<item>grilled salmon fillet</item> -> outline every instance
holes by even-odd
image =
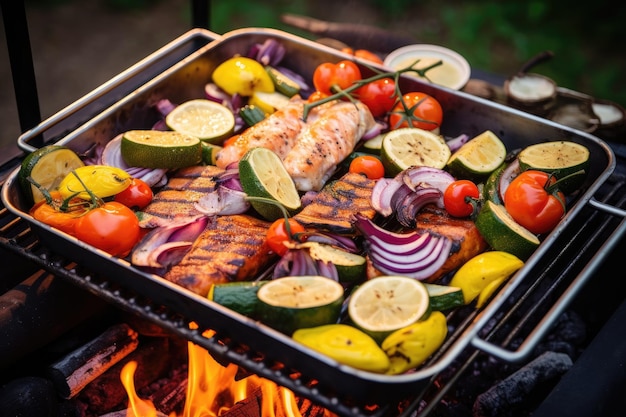
[[[445,210],[430,204],[421,209],[416,218],[416,231],[421,232],[427,231],[434,234],[448,237],[452,242],[452,246],[449,257],[442,267],[426,281],[431,282],[443,277],[446,274],[458,268],[470,259],[487,249],[488,245],[480,233],[472,220],[451,217]]]
[[[460,267],[471,258],[487,250],[488,245],[476,227],[473,221],[467,219],[455,218],[451,216],[443,209],[439,208],[433,204],[429,204],[422,208],[416,217],[417,224],[414,230],[420,233],[429,233],[440,236],[444,236],[451,240],[452,244],[449,257],[439,270],[424,281],[429,283],[434,282]],[[383,274],[374,267],[368,256],[367,269],[367,275],[369,279]]]
[[[295,182],[296,188],[300,191],[320,190],[336,169],[338,164],[342,161],[352,152],[364,133],[375,125],[375,121],[367,106],[360,102],[352,102],[338,101],[328,108],[315,120],[309,122],[299,134],[295,143],[283,159],[284,164],[287,171]]]
[[[240,160],[245,154],[249,150],[255,147],[263,147],[273,150],[282,159],[285,157],[296,141],[299,134],[306,124],[303,118],[304,105],[306,101],[296,94],[285,107],[276,111],[263,120],[243,131],[233,143],[233,144],[220,150],[216,157],[216,164],[218,167],[225,168],[230,164]],[[315,113],[310,116],[315,119]]]
[[[330,182],[314,197],[312,202],[307,205],[298,213],[294,217],[297,221],[306,227],[318,229],[340,234],[352,234],[356,232],[353,226],[353,214],[360,213],[367,218],[372,218],[377,214],[371,205],[371,196],[375,181],[357,173],[347,173],[338,179]]]
[[[234,281],[241,281],[254,278],[274,260],[274,256],[266,242],[266,233],[271,223],[247,215],[213,216],[206,227],[180,262],[165,273],[164,278],[190,290],[199,295],[206,296],[212,283],[224,283]]]
[[[152,202],[139,214],[141,227],[146,228],[188,223],[204,215],[196,209],[195,205],[203,195],[214,190],[216,186],[215,177],[225,170],[209,165],[207,166],[194,166],[178,170],[168,181],[166,185],[154,195]]]

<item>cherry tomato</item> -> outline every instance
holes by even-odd
[[[328,96],[328,95],[316,90],[308,97],[307,101],[308,103],[312,103],[320,100]]]
[[[126,256],[139,240],[141,236],[141,232],[138,219],[133,211],[125,205],[115,201],[111,201],[90,210],[85,214],[78,218],[76,225],[76,237],[82,241],[106,252],[114,256]]]
[[[393,109],[389,117],[389,125],[391,130],[403,127],[409,127],[409,119],[412,126],[426,130],[433,130],[441,126],[443,118],[443,111],[439,102],[433,97],[427,94],[419,92],[411,92],[404,95],[401,101],[399,101]]]
[[[286,227],[286,222],[284,218],[280,218],[273,222],[267,231],[266,240],[271,249],[280,256],[284,255],[288,250],[284,243],[291,241],[302,241],[300,240],[295,240],[298,238],[297,234],[301,234],[305,232],[305,228],[293,218],[289,218],[288,222],[290,230],[288,231]]]
[[[359,88],[355,92],[355,96],[368,107],[374,117],[379,117],[384,115],[389,112],[393,108],[397,98],[395,88],[395,83],[393,79],[389,78],[384,78],[366,84]]]
[[[477,202],[480,196],[479,188],[472,181],[466,180],[458,180],[451,183],[446,189],[443,196],[444,204],[446,210],[451,216],[458,217],[467,217],[473,214],[476,209]]]
[[[114,200],[134,210],[140,210],[146,207],[152,200],[153,196],[153,192],[150,186],[142,180],[137,178],[132,178],[131,183],[128,187],[121,192],[115,195]]]
[[[350,86],[356,81],[361,79],[361,73],[359,68],[353,61],[343,60],[336,64],[332,63],[323,63],[316,67],[313,76],[313,83],[316,89],[324,94],[329,95],[336,93],[338,89],[343,90]]]
[[[533,233],[538,234],[549,232],[558,224],[565,212],[565,198],[563,193],[551,187],[557,182],[556,178],[545,172],[533,170],[529,170],[521,173],[511,181],[506,190],[504,198],[506,210],[515,221]]]
[[[353,48],[347,47],[340,50],[347,54],[355,56],[355,57],[370,61],[379,64],[383,64],[383,60],[376,54],[368,50],[364,49],[358,49],[354,50]]]
[[[358,156],[351,161],[349,168],[349,172],[354,173],[365,175],[367,178],[375,180],[383,177],[385,173],[384,167],[380,159],[374,156],[370,155],[362,155]]]
[[[60,192],[53,190],[50,194],[51,198],[50,202],[43,200],[34,205],[30,210],[30,214],[37,220],[47,225],[74,236],[76,227],[77,219],[86,211],[85,206],[85,202],[79,198],[75,198],[70,201],[77,205],[70,205],[67,211],[62,209],[63,199]]]

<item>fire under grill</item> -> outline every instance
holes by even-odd
[[[618,160],[615,169],[602,182],[589,200],[576,205],[576,217],[555,234],[539,256],[525,266],[525,279],[504,287],[488,307],[490,313],[470,307],[457,309],[447,315],[449,335],[445,343],[424,366],[438,370],[416,385],[400,385],[401,391],[394,393],[394,386],[374,382],[371,386],[330,366],[326,378],[312,378],[313,368],[320,360],[284,343],[276,343],[272,335],[218,314],[219,329],[211,326],[216,316],[193,308],[205,306],[206,300],[183,297],[175,290],[149,279],[136,279],[128,267],[112,263],[88,250],[41,232],[3,205],[0,211],[0,254],[7,258],[4,289],[7,293],[23,284],[19,279],[45,272],[94,298],[80,299],[81,294],[65,288],[58,296],[76,309],[65,316],[79,321],[79,315],[97,307],[96,300],[153,324],[158,328],[206,349],[220,364],[235,363],[246,373],[264,377],[339,415],[371,417],[427,415],[468,415],[476,402],[481,409],[480,415],[507,415],[511,407],[519,407],[510,415],[521,415],[520,407],[534,408],[528,398],[542,391],[542,400],[555,382],[569,368],[623,301],[620,281],[623,274],[608,272],[623,250],[626,227],[626,161],[622,144],[611,143]],[[46,121],[31,132],[32,141],[54,142],[71,131],[76,142],[110,139],[110,130],[125,130],[126,125],[150,125],[144,110],[139,121],[133,111],[143,110],[159,95],[183,102],[184,95],[197,96],[206,82],[196,76],[209,70],[213,60],[232,55],[233,50],[277,34],[267,31],[243,32],[212,48],[202,32],[193,32],[190,39],[182,38],[118,79],[60,113],[58,120]],[[491,107],[433,88],[432,92],[460,111],[449,115],[459,123],[463,112],[470,113],[476,125],[487,121],[505,133],[509,125],[523,130],[526,136],[543,136],[543,125],[496,106]],[[287,37],[280,39],[301,56],[291,64],[312,67],[311,61],[334,56],[326,50]],[[17,363],[28,351],[15,334],[6,334],[6,364],[13,355]],[[92,104],[102,100],[100,108],[106,108],[87,129],[80,123],[93,115]],[[507,378],[525,378],[535,375],[535,390],[513,390],[527,384],[516,383]],[[606,161],[599,157],[593,166],[595,176],[601,177]],[[7,173],[19,165],[18,160],[1,168]],[[277,351],[286,359],[283,363],[268,355]],[[569,332],[581,322],[585,323],[583,331]],[[344,385],[353,380],[359,384],[352,390]],[[557,128],[550,125],[550,133],[562,137]],[[589,141],[600,154],[603,148]],[[211,337],[205,336],[207,330],[217,331]],[[356,388],[369,390],[354,395]],[[32,144],[21,142],[25,149]]]
[[[533,274],[536,279],[514,291],[489,323],[479,334],[478,347],[470,347],[461,352],[451,366],[434,375],[425,389],[389,403],[355,403],[352,398],[337,395],[333,386],[321,386],[318,381],[307,379],[305,372],[264,359],[263,353],[251,351],[244,341],[217,333],[211,337],[204,337],[204,329],[190,329],[192,321],[167,307],[113,282],[85,265],[78,265],[41,242],[25,221],[13,215],[3,207],[0,213],[1,245],[17,263],[52,274],[122,310],[153,323],[164,330],[203,347],[220,363],[235,363],[247,372],[267,378],[322,407],[341,415],[362,416],[459,415],[460,410],[468,412],[480,391],[526,366],[542,350],[564,350],[576,358],[623,300],[618,290],[620,274],[608,273],[606,261],[618,256],[613,247],[606,247],[608,241],[616,241],[614,234],[622,234],[624,220],[619,210],[626,208],[626,179],[620,165],[598,192],[600,202],[616,208],[615,214],[591,207],[585,208],[579,221],[569,227],[535,267]],[[477,309],[458,309],[447,315],[451,332],[447,342],[429,362],[434,364],[458,338],[463,337],[468,324],[477,319]],[[564,345],[553,336],[571,311],[579,311],[586,322],[586,336],[579,336],[577,342]],[[548,341],[528,355],[519,353],[520,342],[536,337]],[[557,309],[558,320],[543,334],[535,334],[535,329],[552,309]],[[588,283],[581,285],[579,274],[587,268],[595,270]],[[529,392],[524,391],[514,394],[520,401],[528,400]],[[489,355],[491,351],[511,359],[503,361]],[[488,403],[484,407],[502,407],[499,401]],[[545,396],[558,378],[553,378],[546,389]],[[81,306],[79,301],[67,299],[63,301]],[[10,355],[21,355],[14,352],[4,352]],[[557,376],[565,372],[561,369]]]

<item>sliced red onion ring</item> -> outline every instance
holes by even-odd
[[[377,181],[372,190],[371,201],[372,207],[380,214],[387,217],[393,214],[393,208],[391,202],[393,197],[398,190],[404,185],[398,176],[391,178],[381,178]]]
[[[443,194],[445,190],[455,179],[451,174],[444,170],[432,167],[420,166],[416,166],[407,169],[398,175],[403,175],[403,179],[406,185],[415,190],[417,187],[433,187],[439,189]]]
[[[397,233],[386,230],[376,225],[368,218],[361,215],[356,215],[355,228],[362,234],[366,242],[366,251],[374,267],[383,273],[392,274],[401,274],[420,280],[426,279],[433,275],[445,262],[449,257],[452,244],[451,240],[446,237],[433,235],[427,233],[421,234],[416,232],[406,233]]]
[[[159,258],[165,253],[174,250],[179,251],[190,246],[205,228],[209,220],[206,216],[186,224],[160,227],[150,230],[135,247],[131,255],[131,264],[138,266],[159,268],[165,266],[159,262]]]
[[[508,187],[513,179],[520,173],[520,167],[518,158],[515,158],[503,171],[500,177],[498,185],[498,191],[501,201],[504,201],[504,196]]]
[[[428,204],[436,204],[443,199],[443,193],[438,189],[430,187],[417,189],[403,198],[395,207],[396,217],[399,223],[406,227],[411,228],[415,227],[416,223],[416,216],[421,209]]]
[[[121,153],[121,141],[123,134],[119,134],[105,145],[101,157],[101,163],[105,165],[121,168],[128,172],[132,177],[141,179],[151,187],[163,185],[167,182],[167,169],[154,169],[139,167],[130,167],[124,160]]]
[[[452,153],[453,153],[466,143],[469,139],[469,135],[465,134],[460,134],[459,136],[452,138],[446,138],[446,142]]]

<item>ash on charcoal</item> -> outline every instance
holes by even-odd
[[[552,389],[560,377],[572,367],[573,363],[571,359],[567,354],[555,352],[546,352],[477,397],[473,407],[473,417],[489,417],[496,416],[500,417],[528,415],[543,398],[548,390]]]

